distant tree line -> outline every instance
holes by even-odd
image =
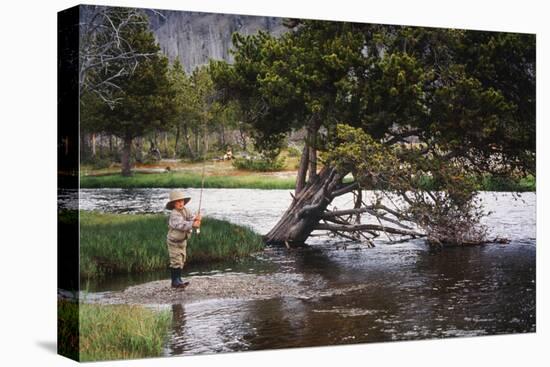
[[[247,150],[248,133],[242,120],[240,106],[235,102],[221,103],[216,97],[216,92],[207,66],[197,68],[190,74],[186,74],[182,65],[177,60],[171,64],[155,42],[154,36],[150,30],[147,16],[140,10],[124,8],[97,7],[83,24],[81,54],[81,83],[81,159],[85,162],[104,158],[121,161],[122,175],[131,176],[132,162],[163,157],[176,158],[200,159],[209,152],[223,152],[230,144]]]

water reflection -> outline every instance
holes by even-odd
[[[402,340],[526,332],[535,332],[535,271],[536,195],[532,193],[523,194],[523,201],[515,201],[513,195],[506,193],[483,193],[484,206],[493,213],[484,220],[493,235],[511,239],[509,244],[459,248],[447,248],[437,253],[430,252],[421,240],[392,244],[380,240],[374,249],[354,244],[345,248],[326,237],[315,238],[309,241],[310,247],[288,251],[284,249],[268,248],[262,253],[246,261],[186,268],[191,275],[211,274],[224,272],[272,275],[290,284],[297,282],[306,289],[318,291],[316,296],[298,298],[286,297],[263,300],[219,300],[172,306],[174,323],[166,355],[190,354]],[[207,215],[248,225],[260,233],[267,232],[286,208],[290,197],[287,190],[211,190],[205,193],[204,209]],[[81,190],[81,209],[99,209],[109,211],[162,211],[169,189],[124,190],[109,189],[105,190]],[[348,199],[344,197],[334,205],[344,207]],[[197,197],[198,191],[190,189],[191,195]],[[106,290],[116,286],[108,285],[100,289]],[[123,281],[115,287],[125,287]]]
[[[177,355],[183,354],[185,352],[184,345],[185,340],[183,333],[185,329],[186,324],[185,313],[184,305],[180,304],[172,304],[172,334],[170,338],[168,347],[171,353]]]
[[[174,322],[170,340],[168,346],[167,355],[197,354],[243,350],[248,349],[245,340],[250,327],[244,318],[247,314],[247,305],[240,301],[210,301],[186,305],[176,304],[172,306]]]
[[[442,254],[433,254],[421,246],[409,247],[409,256],[396,263],[395,258],[404,250],[389,246],[383,249],[387,256],[381,256],[382,250],[372,249],[360,252],[337,250],[330,246],[291,253],[285,258],[279,250],[268,252],[275,262],[280,261],[280,271],[289,274],[302,274],[308,289],[318,288],[324,290],[319,296],[300,298],[285,297],[273,299],[248,301],[220,300],[185,305],[187,321],[184,327],[177,326],[180,334],[172,339],[170,355],[269,349],[432,338],[499,334],[535,331],[535,305],[534,252],[528,247],[491,246],[447,250]],[[343,293],[330,292],[359,284],[363,286]]]

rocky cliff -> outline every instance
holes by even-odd
[[[278,36],[287,30],[282,24],[282,18],[206,13],[179,11],[162,10],[157,12],[148,12],[152,30],[163,52],[168,56],[171,61],[178,57],[188,73],[196,67],[208,63],[209,59],[232,61],[232,57],[229,51],[232,46],[231,38],[234,31],[244,34],[253,34],[261,30]]]

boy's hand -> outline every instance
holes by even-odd
[[[201,222],[201,217],[199,213],[197,216],[195,216],[192,226],[194,227],[192,228],[200,228]]]

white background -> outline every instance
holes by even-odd
[[[78,3],[71,1],[47,1],[33,3],[20,0],[9,0],[2,5],[0,70],[2,87],[0,153],[3,168],[0,181],[2,202],[0,236],[1,305],[0,320],[0,363],[5,366],[35,364],[42,366],[67,366],[75,363],[56,354],[56,31],[56,12]],[[367,344],[352,346],[311,348],[216,355],[97,363],[98,366],[248,366],[315,365],[319,366],[388,365],[406,364],[416,366],[475,366],[483,364],[501,366],[536,366],[549,361],[548,353],[544,347],[548,333],[548,285],[548,223],[548,176],[544,167],[548,160],[547,138],[548,98],[548,66],[549,34],[545,17],[544,1],[444,1],[402,0],[350,1],[300,1],[296,0],[246,1],[234,0],[154,1],[106,1],[101,4],[171,9],[340,20],[537,33],[537,135],[538,147],[537,194],[538,198],[537,233],[537,334],[467,338],[412,342]]]

